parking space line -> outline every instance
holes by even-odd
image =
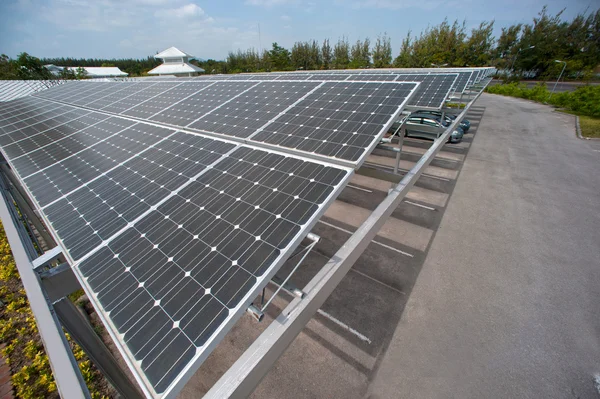
[[[404,202],[412,205],[426,209],[433,211],[437,210],[435,208],[420,204],[411,201],[405,200],[404,201]]]
[[[359,187],[348,184],[347,183],[347,187],[362,191],[370,193],[374,192],[371,190],[366,189]]]
[[[389,166],[384,165],[367,161],[365,161],[364,164],[367,165],[377,168],[391,170],[395,169],[394,168]],[[432,175],[425,172],[424,173],[423,171],[422,176],[426,176],[426,177],[443,181],[447,181],[448,182],[452,180],[450,179],[449,179]],[[410,170],[400,167],[399,171],[407,173]]]
[[[337,325],[351,333],[361,340],[369,344],[373,343],[370,339],[362,334],[341,321],[332,316],[326,312],[320,309],[317,312],[324,317],[328,319]]]
[[[411,254],[390,246],[375,240],[372,240],[371,242],[391,250],[406,256],[413,258],[415,256]],[[320,220],[318,222],[333,228],[344,232],[351,235],[355,233],[351,231],[340,227],[330,223]]]

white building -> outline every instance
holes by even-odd
[[[118,67],[82,67],[85,72],[85,77],[90,78],[104,78],[125,77],[129,75],[125,72],[121,71]],[[56,76],[59,76],[60,74],[65,68],[72,71],[76,73],[79,67],[65,67],[57,66],[52,64],[44,65],[50,72]]]
[[[163,64],[149,71],[148,74],[153,75],[163,75],[186,76],[194,76],[205,71],[203,69],[189,63],[190,60],[195,58],[195,57],[180,50],[174,47],[169,48],[155,55],[154,57],[163,60]]]

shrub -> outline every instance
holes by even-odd
[[[525,84],[515,83],[510,83],[486,87],[486,91],[490,93],[527,99],[542,103],[546,103],[588,116],[600,117],[600,86],[594,86],[588,85],[579,87],[575,90],[570,92],[563,92],[551,94],[547,87],[544,83],[539,83],[531,88],[527,88]]]

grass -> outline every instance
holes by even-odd
[[[559,110],[562,112],[570,114],[579,116],[579,120],[581,131],[582,136],[588,138],[600,138],[600,118],[596,117],[592,117],[576,112],[565,110]]]
[[[582,115],[580,115],[580,124],[582,136],[592,138],[600,138],[600,118],[593,117]]]

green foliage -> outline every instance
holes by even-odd
[[[370,41],[368,37],[364,41],[358,40],[352,47],[350,52],[351,56],[349,66],[351,68],[368,68],[370,65],[370,59],[371,55],[370,50]]]
[[[326,70],[331,68],[333,59],[333,55],[331,47],[329,43],[329,39],[325,39],[323,42],[321,49],[322,63],[323,69],[327,69]]]
[[[269,56],[274,69],[280,71],[285,70],[289,70],[291,66],[290,51],[280,46],[276,42],[272,44],[272,48],[269,52]]]
[[[392,54],[391,39],[385,32],[383,36],[378,36],[374,46],[372,55],[373,59],[373,64],[375,68],[386,68],[391,66],[392,62]]]
[[[548,103],[558,107],[584,115],[594,117],[600,117],[600,86],[590,85],[579,87],[575,90],[570,92],[563,92],[551,94],[546,85],[542,83],[537,85],[532,88],[527,88],[525,84],[511,83],[510,84],[496,85],[488,87],[486,91],[490,93],[527,99],[543,103]]]
[[[531,71],[538,77],[546,79],[556,79],[560,73],[563,65],[555,63],[555,59],[568,62],[564,76],[572,78],[590,78],[593,70],[600,62],[600,9],[586,14],[582,13],[577,15],[570,22],[562,19],[563,10],[551,16],[545,6],[533,20],[531,24],[515,25],[504,29],[496,47],[496,64],[498,68],[514,69],[516,71]]]
[[[350,46],[347,38],[343,37],[338,40],[338,41],[334,47],[333,54],[333,65],[334,69],[345,69],[349,67],[350,61]]]
[[[294,69],[311,70],[320,69],[323,63],[321,48],[317,42],[314,40],[311,42],[296,42],[292,48],[291,55],[291,64]]]
[[[0,342],[7,343],[2,352],[13,372],[12,381],[15,392],[15,396],[21,399],[58,398],[57,390],[48,359],[38,334],[37,326],[27,299],[26,294],[22,287],[4,230],[0,223],[0,299],[4,305],[0,310]],[[97,383],[101,377],[98,371],[94,368],[81,348],[71,341],[71,347],[90,390],[92,397],[100,399],[107,398],[96,389]]]

